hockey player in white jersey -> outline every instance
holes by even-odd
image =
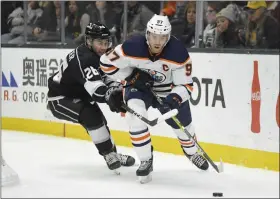
[[[192,135],[195,139],[195,132],[192,123],[192,118],[189,103],[190,96],[193,89],[192,72],[192,62],[187,51],[182,42],[171,36],[171,25],[167,16],[154,15],[147,24],[146,36],[135,36],[119,45],[109,52],[103,55],[100,60],[100,67],[103,72],[114,79],[125,80],[125,85],[123,91],[117,88],[112,88],[108,89],[106,99],[112,111],[119,112],[125,112],[121,107],[124,101],[130,108],[147,118],[147,109],[150,107],[157,108],[162,113],[167,112],[170,108],[179,110],[177,117]],[[142,178],[141,182],[144,183],[151,180],[151,171],[153,171],[153,149],[148,126],[143,122],[133,115],[127,112],[126,117],[128,122],[131,141],[138,156],[141,162],[140,166],[136,172],[136,175]],[[209,166],[207,161],[199,152],[197,147],[185,133],[178,128],[177,124],[171,119],[165,120],[172,128],[177,137],[185,155],[201,170],[207,170]],[[152,88],[164,101],[164,107],[160,105],[150,91],[150,87],[146,85],[152,86]]]

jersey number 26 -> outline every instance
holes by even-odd
[[[86,75],[86,79],[90,80],[95,76],[99,76],[100,75],[98,71],[92,66],[85,68],[84,71]]]

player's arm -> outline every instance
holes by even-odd
[[[130,62],[129,58],[124,55],[122,47],[122,44],[120,44],[113,49],[106,53],[101,56],[100,61],[100,68],[106,75],[111,77],[112,79],[119,80],[123,80],[132,73],[133,67],[132,68]]]
[[[112,50],[105,54],[101,56],[100,61],[100,69],[108,76],[116,80],[125,80],[127,86],[131,86],[136,88],[140,90],[147,88],[146,83],[150,83],[151,87],[153,84],[152,77],[148,73],[137,68],[131,63],[131,58],[125,55],[123,46],[128,52],[130,48],[137,47],[129,42],[131,41],[127,41],[122,44],[117,46]],[[122,89],[118,86],[112,86],[110,85],[106,93],[105,98],[112,112],[126,112],[122,109],[123,99]]]
[[[86,68],[82,66],[83,62],[79,56],[77,49],[76,49],[70,53],[67,57],[66,60],[67,62],[65,67],[69,67],[71,75],[74,79],[82,85],[83,85],[84,89],[87,91],[94,101],[99,102],[104,102],[104,98],[107,87],[102,80],[101,76],[98,70],[93,67],[94,66],[86,67]]]
[[[110,76],[106,75],[99,67],[99,70],[98,70],[101,76],[102,80],[106,85],[108,88],[108,89],[112,88],[117,89],[115,88],[122,90],[123,85],[122,85],[121,81],[113,79]]]
[[[133,58],[130,57],[125,55],[126,51],[128,51],[132,48],[133,48],[137,47],[130,41],[126,41],[125,43],[120,45],[116,46],[116,48],[101,56],[100,61],[100,69],[107,75],[111,77],[116,80],[125,80],[127,85],[134,87],[140,90],[144,90],[147,89],[146,83],[147,84],[148,82],[151,87],[153,84],[153,80],[150,74],[142,70],[141,70],[134,66],[132,62]]]
[[[183,102],[190,99],[190,96],[193,90],[192,70],[192,61],[189,56],[188,56],[187,60],[181,65],[172,70],[172,74],[173,84],[174,86],[171,92],[171,93],[175,93],[179,95],[181,97],[182,101]]]

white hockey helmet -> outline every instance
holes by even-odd
[[[151,33],[162,35],[168,35],[168,39],[166,43],[169,41],[171,33],[171,25],[167,16],[165,16],[154,14],[154,16],[149,20],[147,24],[146,35],[147,43],[148,41],[148,34]]]
[[[147,31],[148,31],[155,34],[170,34],[171,32],[171,25],[167,16],[163,16],[155,14],[154,15],[148,22],[147,25]]]

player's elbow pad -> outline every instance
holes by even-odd
[[[101,81],[87,81],[84,85],[84,86],[87,91],[91,96],[93,100],[100,103],[104,103],[105,101],[105,94],[107,90],[107,86],[100,80]]]

